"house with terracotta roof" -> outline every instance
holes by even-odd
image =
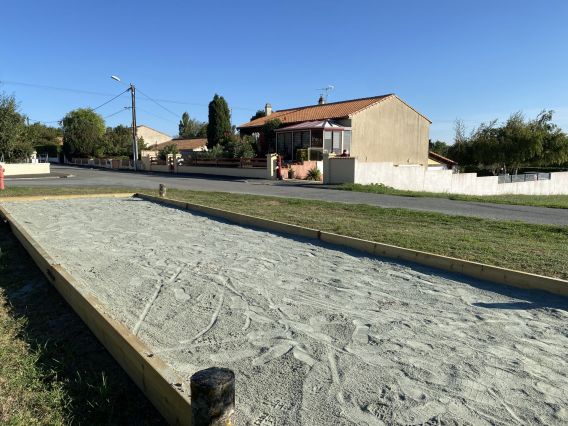
[[[429,119],[392,93],[379,96],[327,103],[320,97],[318,104],[273,111],[270,104],[266,104],[265,111],[266,115],[238,126],[241,135],[258,135],[263,154],[274,152],[281,154],[285,160],[296,160],[307,151],[310,159],[320,160],[324,153],[342,154],[344,150],[361,162],[390,162],[396,165],[428,165]],[[264,125],[271,119],[278,119],[281,123],[281,127],[277,129],[275,138],[264,137]]]
[[[429,151],[428,158],[428,170],[456,170],[458,163],[433,151]]]
[[[207,138],[191,138],[189,139],[171,139],[161,143],[154,145],[148,149],[142,150],[141,155],[143,157],[157,158],[159,151],[167,146],[172,145],[176,145],[181,156],[185,156],[189,155],[193,152],[200,151],[207,151]]]

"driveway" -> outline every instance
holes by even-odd
[[[71,177],[59,179],[14,180],[6,184],[12,186],[116,186],[138,188],[157,189],[159,184],[163,183],[170,188],[202,191],[223,192],[306,199],[369,205],[386,208],[399,208],[489,219],[520,221],[537,224],[568,225],[568,210],[562,209],[460,201],[438,198],[409,197],[355,192],[327,189],[318,184],[308,183],[292,183],[266,180],[230,178],[195,175],[184,176],[154,173],[140,173],[62,166],[52,166],[52,172],[62,174],[71,174]]]

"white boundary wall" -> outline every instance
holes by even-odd
[[[551,179],[534,181],[507,183],[498,184],[498,176],[479,177],[474,173],[454,173],[450,170],[430,170],[426,167],[418,166],[395,166],[391,163],[377,163],[361,162],[353,158],[346,159],[330,158],[326,163],[324,174],[324,183],[335,184],[339,183],[380,184],[402,190],[478,195],[522,194],[529,195],[557,195],[568,194],[568,172],[561,172],[551,173]]]
[[[0,166],[4,168],[6,177],[13,176],[31,175],[40,174],[50,174],[50,163],[0,163]]]

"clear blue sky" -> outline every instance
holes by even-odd
[[[0,80],[83,90],[107,94],[101,95],[50,90],[7,83],[0,85],[0,90],[16,96],[22,109],[32,120],[55,121],[74,108],[98,106],[123,88],[108,77],[114,73],[153,98],[185,102],[181,104],[161,102],[174,115],[139,95],[138,124],[146,124],[174,135],[183,110],[195,118],[207,121],[207,104],[216,92],[224,96],[232,109],[233,124],[241,124],[268,101],[276,109],[316,103],[319,88],[334,85],[329,102],[394,92],[432,120],[430,138],[452,141],[454,120],[461,117],[469,128],[493,118],[503,119],[519,109],[532,117],[543,108],[557,110],[555,121],[568,131],[568,2],[564,1],[353,1],[349,2],[317,1],[137,1],[17,1],[3,2],[0,32]],[[130,103],[127,94],[97,111],[106,117]],[[128,124],[131,116],[125,111],[107,119],[107,125]]]

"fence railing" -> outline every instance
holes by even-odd
[[[221,158],[215,159],[193,158],[184,159],[183,165],[191,166],[214,167],[224,167],[247,168],[267,168],[267,162],[266,158]]]
[[[526,173],[515,175],[498,175],[498,184],[507,183],[526,182],[542,180],[551,180],[551,173],[537,172],[532,173]]]

